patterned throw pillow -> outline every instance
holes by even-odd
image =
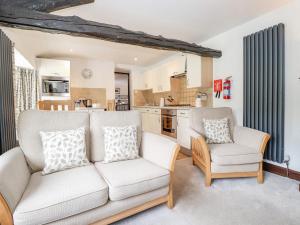
[[[89,163],[86,155],[85,136],[85,131],[84,127],[72,130],[59,131],[49,132],[39,132],[42,140],[43,150],[45,162],[45,166],[42,172],[43,175],[76,167],[88,165]]]
[[[137,130],[136,126],[126,126],[124,127],[103,127],[104,133],[104,138],[105,152],[104,163],[108,163],[117,161],[135,159],[139,157],[138,154],[139,153],[137,145]]]
[[[232,143],[232,141],[230,135],[230,131],[228,123],[228,118],[224,118],[222,119],[203,119],[205,133],[207,140],[206,140],[208,144],[217,144]]]

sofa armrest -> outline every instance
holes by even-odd
[[[189,134],[192,139],[197,139],[202,135],[196,131],[192,128],[189,128]]]
[[[29,181],[31,174],[26,162],[25,157],[22,151],[19,147],[10,150],[0,156],[0,201],[0,205],[2,203],[1,207],[9,207],[11,213],[14,213],[15,208],[22,196]],[[3,206],[3,202],[7,204],[7,206]]]
[[[261,152],[263,154],[264,154],[265,148],[270,138],[270,135],[267,133],[257,130],[245,127],[237,126],[234,129],[233,138],[235,143],[238,144],[249,147],[254,148],[259,152]]]
[[[152,162],[170,171],[174,171],[175,160],[176,160],[180,147],[177,143],[167,138],[152,133],[144,132],[143,132],[142,136],[141,153],[142,157],[147,160]]]
[[[192,139],[192,155],[196,160],[202,164],[203,168],[207,169],[210,171],[210,166],[211,160],[209,147],[204,137],[200,134],[199,133],[197,138],[197,136],[193,136]]]

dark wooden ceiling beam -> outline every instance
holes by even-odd
[[[40,31],[52,33],[66,34],[68,35],[92,38],[125,44],[136,45],[144,47],[165,50],[177,51],[194,54],[207,57],[221,57],[221,51],[203,47],[199,45],[188,43],[180,40],[164,38],[165,37],[147,34],[143,32],[138,32],[125,29],[119,26],[89,21],[76,16],[61,16],[45,13],[52,10],[57,9],[63,6],[66,7],[67,3],[71,4],[87,2],[88,0],[77,1],[65,0],[52,1],[50,0],[36,0],[34,5],[26,4],[26,7],[17,5],[11,7],[10,3],[6,5],[0,4],[0,24],[5,26],[23,29]],[[28,2],[27,0],[16,0],[19,4],[23,1],[23,3]],[[55,1],[60,3],[56,5]],[[45,5],[42,4],[43,1]]]
[[[6,2],[4,3],[12,8],[24,8],[37,11],[44,12],[51,12],[63,9],[86,4],[92,3],[95,1],[93,0],[1,0]]]

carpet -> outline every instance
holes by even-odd
[[[299,182],[266,172],[264,184],[258,184],[255,178],[227,179],[222,179],[214,180],[211,187],[204,187],[204,177],[199,169],[192,165],[191,158],[181,159],[176,161],[174,192],[175,198],[175,207],[171,210],[164,204],[115,223],[117,225],[300,225],[300,195],[298,188]]]

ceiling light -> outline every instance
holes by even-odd
[[[72,48],[68,51],[73,52],[73,49]]]
[[[134,61],[138,61],[138,58],[136,57],[134,57]]]

